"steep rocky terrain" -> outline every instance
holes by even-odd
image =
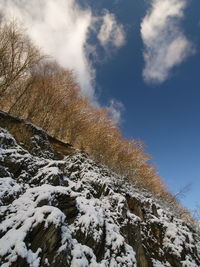
[[[49,136],[43,131],[28,123],[11,117],[4,113],[0,113],[0,174],[0,262],[2,267],[13,266],[72,266],[76,267],[91,266],[137,266],[141,267],[152,266],[192,267],[200,265],[200,241],[199,236],[192,227],[176,217],[167,207],[149,193],[139,191],[136,187],[98,163],[94,161],[86,154],[76,150],[68,144],[63,143]]]

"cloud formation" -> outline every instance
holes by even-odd
[[[122,113],[124,109],[124,105],[120,102],[115,99],[111,99],[108,107],[107,108],[108,111],[112,119],[115,124],[120,124],[122,119],[121,120]]]
[[[165,81],[169,76],[172,68],[180,64],[189,56],[193,53],[192,43],[187,39],[182,30],[180,24],[181,20],[184,15],[184,10],[186,6],[186,0],[151,0],[151,6],[143,20],[141,24],[141,35],[144,45],[144,54],[145,66],[143,72],[143,76],[145,81],[149,83],[161,83]]]
[[[103,24],[102,22],[98,36],[97,36],[101,44],[104,48],[106,48],[110,45],[114,46],[114,47],[118,48],[124,45],[125,43],[125,33],[122,25],[118,24],[114,15],[114,14],[109,13],[106,9],[104,16],[102,18]]]
[[[120,40],[120,30],[122,26],[118,25],[114,16],[107,11],[104,17],[95,17],[89,7],[86,9],[81,8],[75,0],[25,0],[0,0],[0,14],[2,14],[8,18],[15,18],[21,21],[23,26],[24,24],[30,36],[33,40],[35,44],[42,48],[43,51],[53,57],[63,66],[74,70],[76,74],[82,90],[87,97],[94,101],[95,99],[95,70],[89,56],[94,47],[91,49],[88,39],[93,22],[98,20],[102,25],[100,29],[101,32],[99,40],[102,40],[104,34],[107,30],[107,36],[101,44],[104,45],[108,42],[111,42],[113,46],[118,46],[122,45],[122,40]],[[105,27],[111,22],[109,30]]]

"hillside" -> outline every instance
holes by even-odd
[[[108,105],[103,106],[97,103],[95,99],[91,99],[85,96],[75,74],[74,70],[63,67],[51,57],[42,53],[38,47],[31,41],[23,26],[15,21],[0,21],[0,61],[0,109],[18,118],[24,119],[41,128],[48,134],[48,140],[58,153],[57,160],[67,150],[71,148],[63,144],[68,142],[78,149],[85,151],[96,161],[100,162],[119,175],[124,177],[141,188],[150,191],[154,194],[177,205],[174,197],[168,189],[162,179],[159,175],[152,156],[145,152],[145,145],[141,140],[133,138],[126,138],[120,128],[120,117],[116,120],[116,114],[120,115],[120,107],[115,106],[114,100]],[[20,121],[20,119],[15,120],[9,119],[9,125],[5,124],[14,135],[18,142],[23,142],[25,149],[37,150],[32,143],[28,141],[33,130],[30,124],[25,126]]]
[[[112,172],[106,167],[96,162],[86,154],[49,136],[42,130],[29,123],[14,118],[1,111],[0,116],[0,124],[1,128],[0,135],[0,200],[1,204],[0,211],[0,258],[1,266],[81,266],[137,266],[141,267],[152,266],[192,267],[200,265],[200,237],[192,227],[174,215],[173,211],[147,191],[140,190],[123,178]]]

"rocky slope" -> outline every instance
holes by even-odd
[[[76,267],[93,266],[137,266],[141,267],[152,266],[170,266],[175,267],[183,266],[187,267],[200,266],[200,238],[190,225],[175,217],[173,213],[148,192],[142,192],[119,176],[94,161],[86,154],[72,148],[69,144],[65,144],[56,140],[32,125],[11,117],[4,113],[0,113],[0,144],[0,262],[2,267],[13,266],[30,266],[34,267],[41,266],[72,266]]]

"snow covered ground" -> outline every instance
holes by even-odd
[[[78,152],[74,155],[68,156],[61,160],[55,160],[31,154],[22,148],[6,130],[0,129],[0,251],[0,262],[2,267],[13,266],[71,266],[75,267],[94,266],[145,266],[180,266],[191,267],[200,266],[200,244],[198,234],[188,225],[173,214],[149,193],[139,191],[136,187],[103,166],[95,162],[85,154]]]

